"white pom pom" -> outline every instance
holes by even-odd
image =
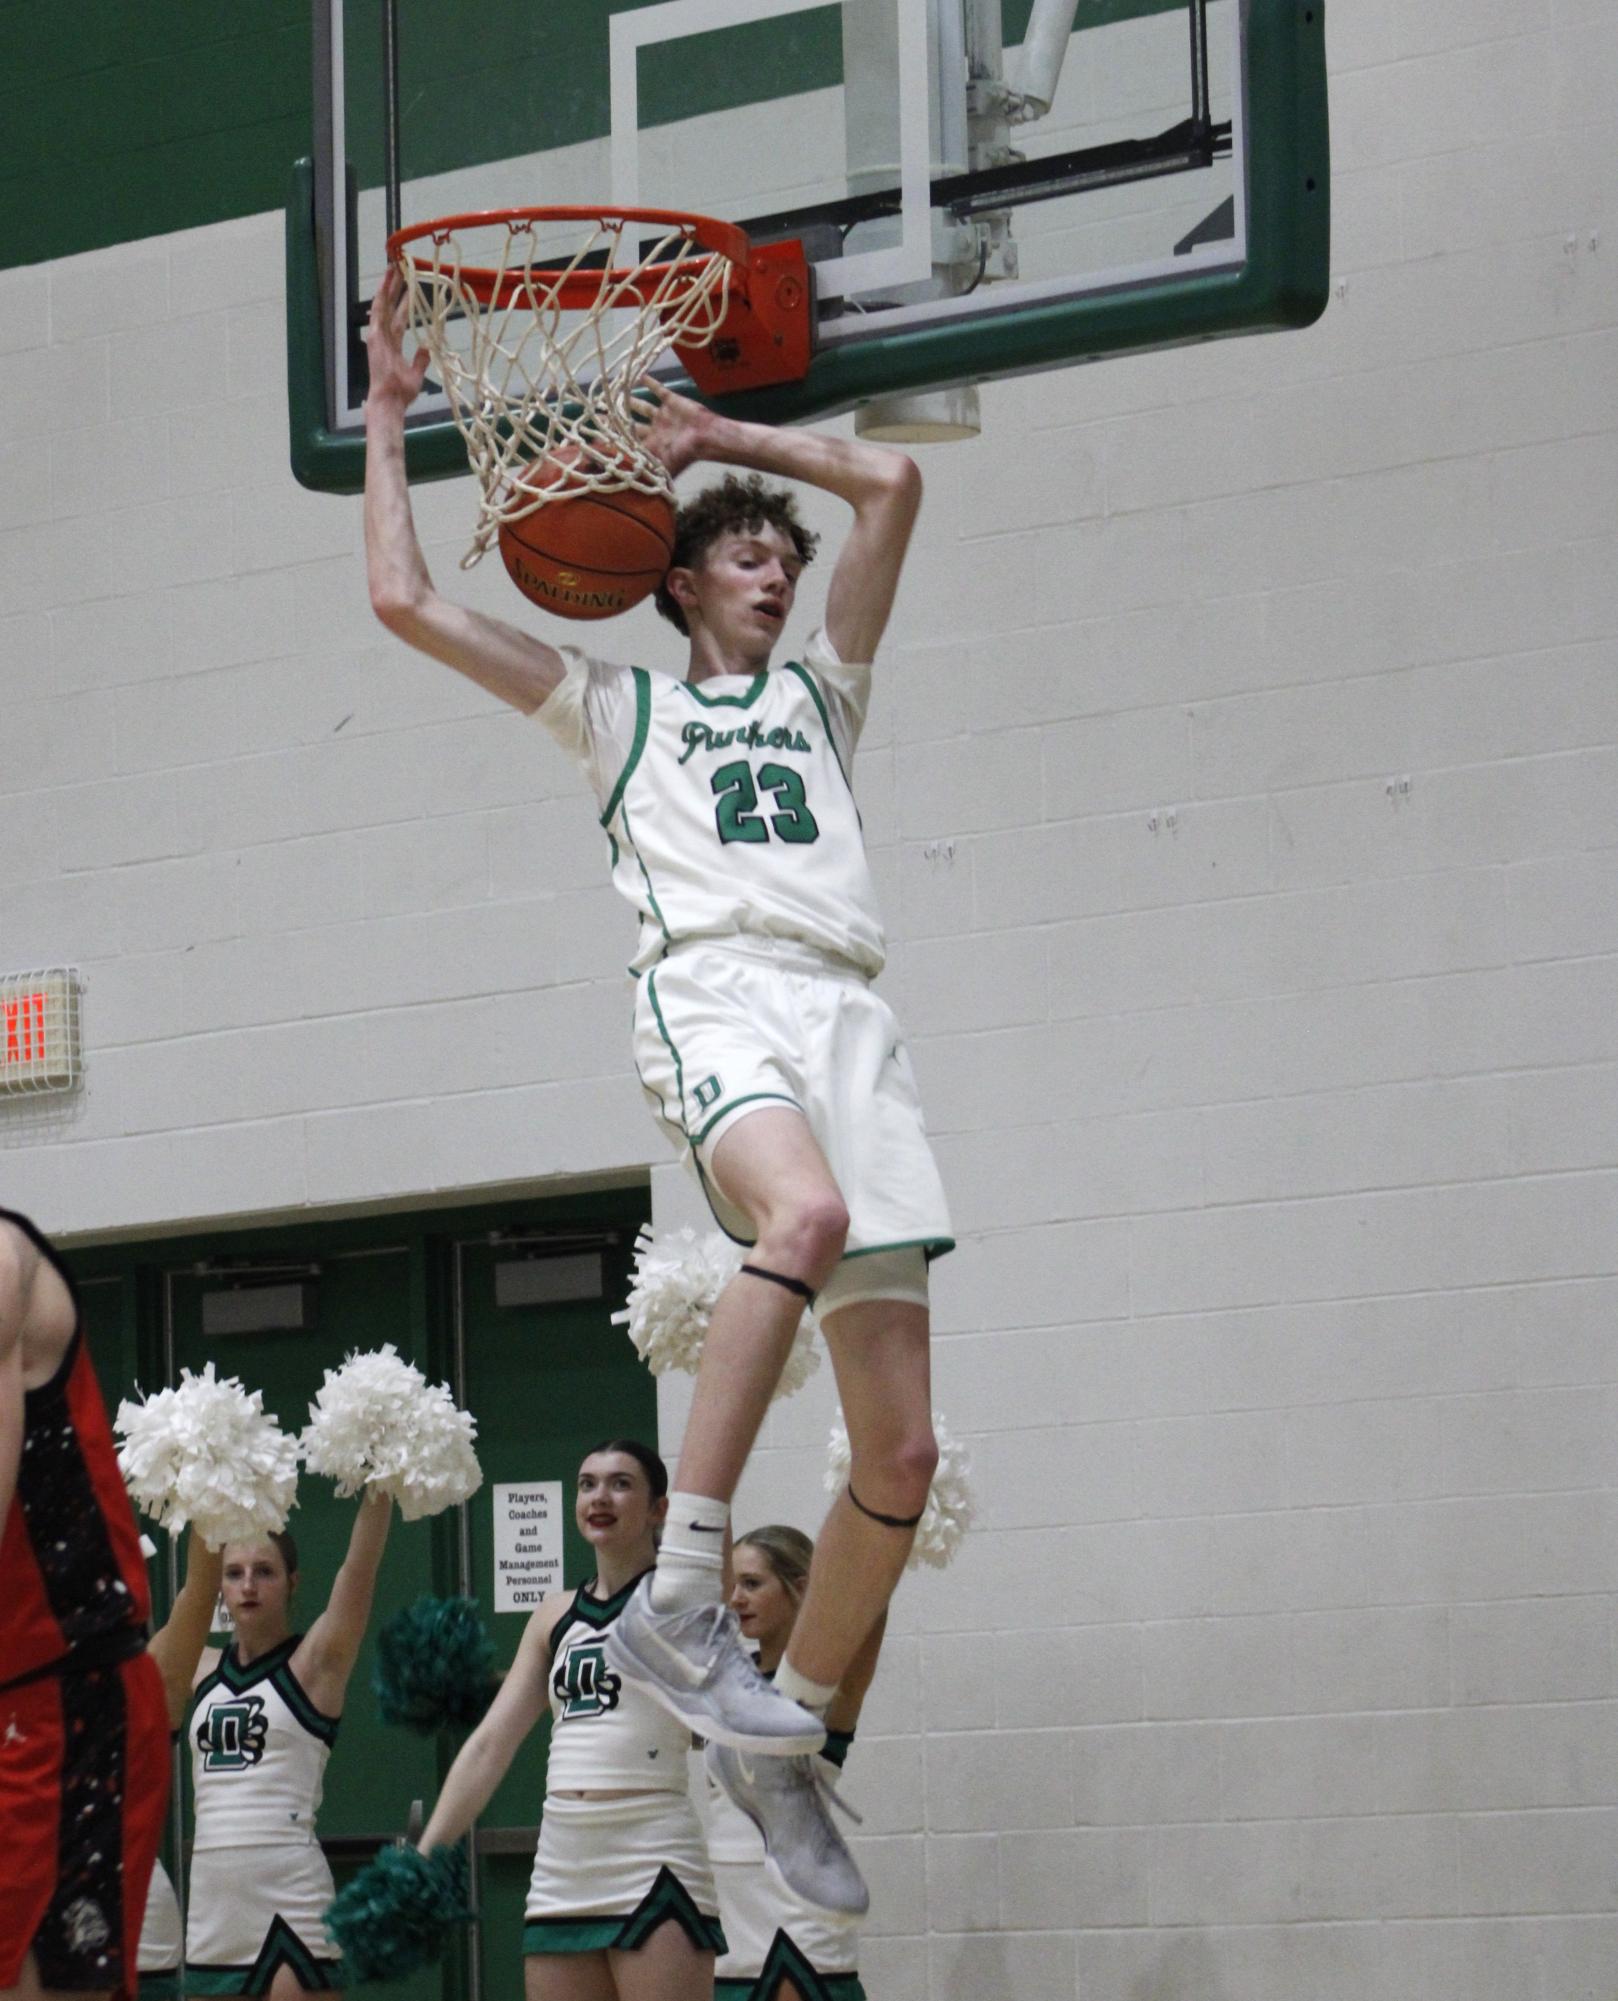
[[[113,1427],[125,1440],[118,1454],[120,1468],[135,1504],[176,1536],[190,1523],[215,1550],[229,1541],[254,1540],[284,1527],[297,1490],[297,1447],[262,1410],[262,1393],[247,1393],[237,1378],[218,1380],[211,1361],[199,1376],[183,1369],[180,1385],[143,1400],[124,1400],[118,1407]]]
[[[716,1230],[700,1238],[688,1227],[656,1237],[644,1226],[636,1239],[635,1267],[626,1308],[610,1316],[614,1324],[624,1324],[641,1358],[656,1376],[674,1368],[696,1375],[710,1318],[718,1297],[740,1269],[744,1251]],[[815,1344],[817,1325],[812,1312],[805,1310],[774,1395],[777,1399],[795,1394],[819,1367],[820,1356]]]
[[[335,1481],[339,1496],[349,1496],[368,1486],[397,1500],[405,1520],[420,1519],[466,1500],[481,1485],[482,1475],[474,1449],[475,1423],[469,1413],[459,1410],[444,1385],[432,1385],[389,1344],[378,1351],[350,1355],[337,1371],[326,1371],[301,1440],[305,1467]]]
[[[470,1498],[481,1486],[483,1476],[474,1445],[476,1426],[471,1414],[457,1407],[445,1385],[425,1386],[413,1416],[411,1433],[401,1444],[397,1471],[379,1473],[369,1484],[394,1498],[407,1522],[433,1516]]]
[[[940,1454],[929,1492],[927,1507],[918,1528],[910,1562],[942,1569],[951,1561],[975,1515],[977,1502],[970,1482],[971,1460],[967,1444],[953,1437],[940,1415],[934,1412],[933,1423]]]
[[[941,1414],[933,1412],[933,1427],[939,1450],[939,1460],[907,1565],[912,1570],[922,1563],[941,1569],[951,1561],[975,1515],[975,1498],[970,1483],[970,1454],[965,1444],[952,1436]],[[848,1484],[851,1461],[850,1442],[840,1406],[830,1433],[824,1486],[827,1492],[836,1495]]]

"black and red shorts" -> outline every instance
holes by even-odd
[[[170,1782],[170,1737],[161,1677],[144,1650],[133,1657],[33,1676],[0,1691],[0,1991],[18,1983],[26,1956],[32,1951],[44,1988],[135,1994],[137,1951],[150,1875],[160,1842]]]

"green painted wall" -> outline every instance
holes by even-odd
[[[59,6],[0,0],[0,269],[279,208],[291,162],[312,151],[310,0],[78,0]],[[408,176],[585,140],[608,129],[606,18],[622,0],[398,0],[403,164]],[[829,4],[784,19],[664,47],[643,57],[644,118],[653,123],[840,81],[839,8]],[[381,182],[381,0],[349,0],[346,40],[351,83],[351,157],[364,186]],[[1094,0],[1089,18],[1107,20],[1183,6],[1186,0]],[[1020,41],[1031,0],[1005,0],[1006,40]]]
[[[0,0],[0,266],[15,266],[277,207],[284,201],[288,164],[310,145],[308,0],[169,1],[143,5],[134,0],[76,0],[62,6],[39,6],[36,0]]]

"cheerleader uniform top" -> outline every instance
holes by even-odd
[[[196,1849],[317,1845],[315,1823],[322,1796],[325,1771],[339,1721],[317,1711],[292,1672],[290,1662],[302,1636],[294,1634],[244,1668],[231,1646],[198,1690],[191,1725]]]
[[[547,1774],[547,1791],[652,1790],[684,1794],[688,1789],[686,1755],[691,1743],[690,1732],[637,1686],[609,1670],[604,1659],[604,1637],[640,1581],[638,1576],[608,1598],[596,1598],[588,1586],[581,1586],[551,1632],[550,1704],[553,1722]]]

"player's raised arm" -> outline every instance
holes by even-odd
[[[921,473],[911,458],[890,448],[805,430],[744,423],[701,408],[667,391],[659,391],[661,407],[646,432],[646,442],[675,473],[696,460],[735,465],[821,487],[849,503],[855,519],[839,554],[828,591],[825,630],[840,658],[849,663],[871,661],[886,627],[922,494]]]
[[[414,526],[405,467],[405,413],[421,387],[428,359],[424,348],[408,361],[403,354],[404,306],[402,282],[391,269],[374,300],[366,337],[371,377],[366,409],[365,542],[372,609],[387,628],[410,645],[449,666],[526,714],[538,708],[562,679],[566,662],[554,648],[516,627],[455,604],[439,595],[433,583]]]

